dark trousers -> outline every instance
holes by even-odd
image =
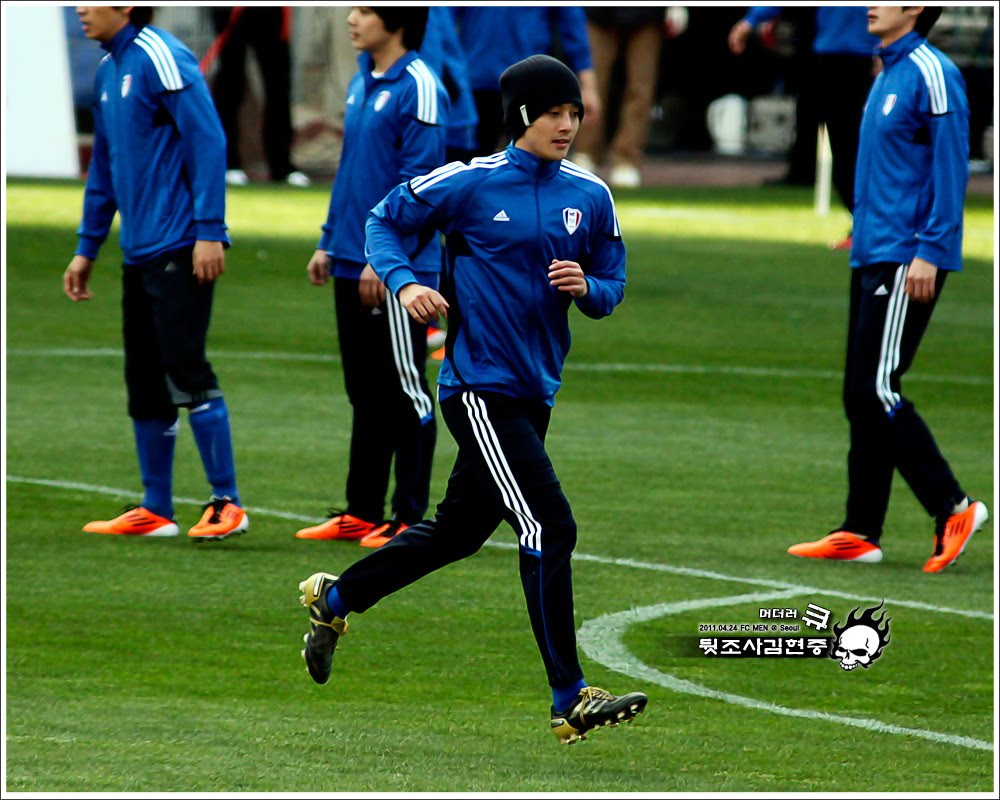
[[[861,120],[865,103],[873,80],[871,58],[866,56],[827,54],[812,54],[807,68],[815,78],[804,82],[797,101],[796,112],[796,138],[790,158],[790,172],[795,182],[813,183],[815,179],[816,134],[819,123],[826,123],[832,157],[832,181],[846,209],[853,214],[855,170]]]
[[[504,519],[518,536],[521,579],[532,629],[552,687],[565,687],[583,678],[576,647],[570,558],[576,542],[576,523],[544,446],[551,409],[541,401],[517,400],[499,395],[467,391],[441,401],[441,413],[459,448],[444,500],[438,505],[435,517],[410,528],[344,571],[336,587],[350,611],[365,611],[381,599],[441,567],[476,553]]]
[[[382,521],[392,464],[395,457],[395,487],[391,504],[393,516],[409,525],[421,520],[427,510],[436,431],[434,401],[426,379],[427,327],[414,321],[391,294],[379,309],[362,306],[356,280],[336,278],[334,284],[335,305],[346,392],[352,407],[353,420],[346,494],[348,512],[368,521]]]
[[[124,265],[122,269],[123,284],[122,301],[125,378],[128,395],[128,413],[132,418],[169,420],[176,419],[178,406],[191,407],[222,395],[215,375],[206,357],[205,346],[212,306],[214,283],[200,284],[193,273],[192,249],[184,249],[139,265]]]
[[[880,264],[852,270],[850,314],[843,400],[850,427],[850,448],[848,456],[849,493],[843,529],[868,536],[873,541],[879,540],[888,506],[894,469],[898,470],[928,514],[936,518],[947,516],[953,507],[965,497],[928,428],[911,403],[901,393],[901,378],[912,362],[949,273],[939,269],[934,302],[910,303],[904,292],[907,265]]]
[[[213,8],[212,16],[216,31],[228,35],[219,55],[219,66],[213,85],[213,97],[227,138],[227,168],[241,168],[239,149],[239,114],[246,88],[246,58],[248,46],[253,48],[260,67],[265,96],[263,112],[263,144],[272,180],[281,180],[294,170],[290,157],[292,130],[290,104],[291,64],[286,10],[281,7],[242,7],[235,16],[232,8]]]

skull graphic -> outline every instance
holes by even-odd
[[[856,668],[859,664],[867,668],[879,645],[879,637],[877,632],[871,627],[864,625],[856,625],[845,630],[840,637],[834,654],[836,658],[841,659],[840,664],[841,668],[848,671]]]
[[[866,669],[878,658],[889,641],[889,620],[884,611],[876,618],[875,614],[883,607],[884,603],[880,603],[877,607],[866,610],[859,615],[857,607],[849,615],[844,625],[834,624],[835,643],[829,651],[829,657],[838,661],[842,670],[849,671],[856,669],[859,665]]]

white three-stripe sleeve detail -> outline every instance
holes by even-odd
[[[927,62],[938,89],[941,105],[939,113],[946,113],[948,110],[948,104],[947,87],[942,66],[939,58],[924,44],[918,50],[922,58]]]
[[[607,184],[599,178],[591,173],[585,171],[578,167],[574,164],[563,161],[560,167],[560,170],[569,174],[592,182],[602,187],[607,193],[612,207],[613,225],[614,237],[620,237],[621,236],[613,194]]]
[[[482,453],[500,491],[505,505],[517,518],[521,533],[519,540],[523,547],[536,551],[541,551],[541,525],[532,515],[510,468],[488,416],[484,401],[471,392],[467,391],[462,394],[463,401],[469,411],[469,418]]]
[[[169,90],[176,91],[183,88],[183,82],[175,58],[167,45],[160,36],[145,27],[137,36],[136,41],[150,57],[165,88]]]
[[[386,299],[393,356],[401,386],[405,394],[410,398],[419,419],[423,420],[431,414],[433,406],[431,399],[421,386],[414,356],[408,321],[408,313],[393,294],[387,291]]]
[[[918,67],[922,73],[929,92],[931,104],[931,113],[936,114],[944,114],[948,111],[947,95],[942,68],[938,58],[923,45],[912,52],[909,57]]]
[[[407,71],[413,78],[416,85],[418,105],[417,117],[420,121],[430,124],[437,124],[437,104],[436,87],[434,78],[425,63],[418,59],[406,66]]]
[[[898,404],[900,399],[898,394],[891,390],[891,375],[898,365],[900,357],[900,347],[908,302],[908,297],[905,292],[907,265],[901,265],[897,270],[887,307],[876,377],[876,392],[887,414]]]
[[[410,183],[411,188],[416,189],[430,179],[447,173],[449,174],[466,168],[473,165],[468,165],[460,161],[453,161],[436,168],[425,175],[414,177]],[[498,153],[488,157],[476,158],[472,162],[486,162],[491,164],[505,158],[505,153]]]
[[[432,173],[423,180],[419,181],[415,178],[410,185],[412,190],[417,194],[445,179],[462,172],[474,169],[493,169],[504,166],[508,163],[505,158],[494,162],[476,163],[477,159],[475,159],[467,165],[455,162],[458,166],[453,169],[449,169],[436,175]]]

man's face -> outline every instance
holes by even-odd
[[[580,114],[577,105],[573,103],[566,103],[551,108],[535,119],[525,132],[522,138],[524,149],[543,159],[555,161],[565,158],[580,127]]]
[[[868,7],[868,32],[877,36],[885,42],[894,41],[911,30],[917,16],[922,12],[923,7],[878,6],[879,7]]]
[[[132,7],[96,6],[98,7],[76,7],[76,12],[81,22],[84,33],[88,38],[103,42],[110,41],[129,21],[129,13]]]
[[[380,16],[368,7],[354,7],[347,18],[348,29],[352,44],[355,49],[367,52],[373,52],[378,50],[390,41],[393,35],[388,32]]]

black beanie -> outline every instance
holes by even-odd
[[[408,50],[419,50],[422,45],[426,29],[429,11],[427,7],[406,7],[373,6],[369,8],[380,17],[388,33],[394,33],[401,28],[404,28],[403,39],[403,45]]]
[[[526,128],[536,119],[552,107],[567,103],[575,103],[579,108],[581,122],[585,111],[582,100],[580,82],[572,70],[560,61],[548,55],[535,55],[518,62],[507,68],[500,77],[500,84],[504,114],[504,128],[514,142],[522,136]]]

